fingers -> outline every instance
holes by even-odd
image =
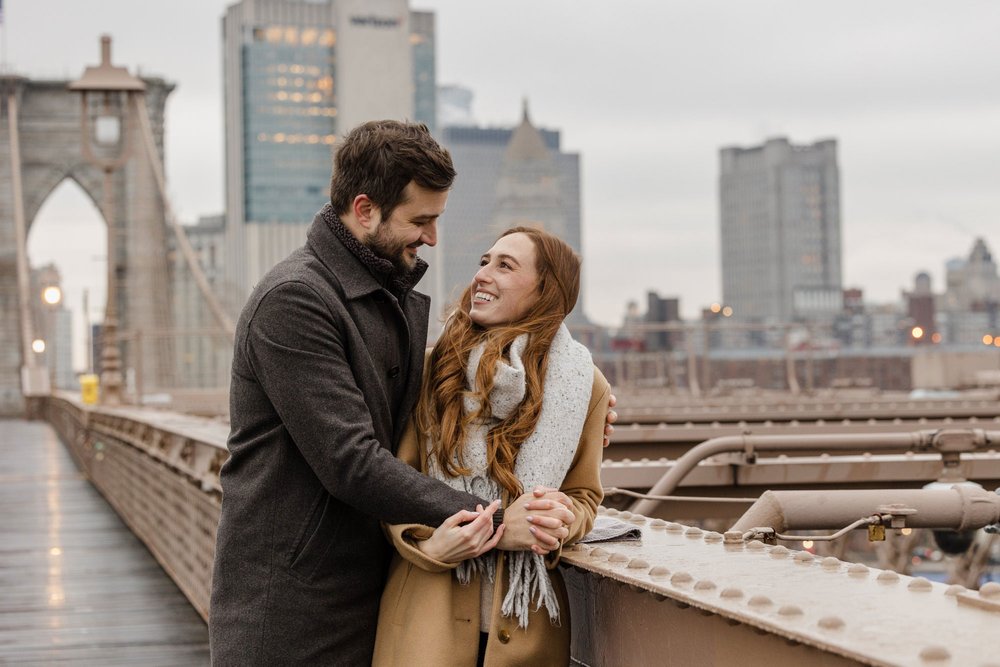
[[[617,399],[615,394],[611,393],[610,395],[609,393],[609,407],[611,408],[615,407],[617,403]]]
[[[571,499],[561,492],[549,493],[546,498],[538,499],[533,499],[523,506],[530,511],[554,510],[564,508],[571,511],[573,507]]]
[[[479,512],[474,512],[466,510],[462,510],[447,518],[442,524],[443,527],[451,528],[474,520],[483,515]]]
[[[505,527],[502,523],[494,533],[492,537],[483,544],[477,551],[476,556],[481,555],[495,548],[502,538],[505,528]]]
[[[536,486],[533,490],[533,496],[536,498],[542,498],[549,493],[558,492],[557,488],[548,487],[544,486]]]

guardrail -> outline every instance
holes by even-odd
[[[977,592],[853,564],[753,542],[738,545],[724,544],[722,534],[608,509],[605,513],[633,523],[642,530],[642,541],[571,547],[563,555],[571,601],[575,665],[660,664],[751,665],[816,664],[922,665],[934,660],[952,660],[941,664],[981,665],[983,656],[1000,654],[1000,636],[993,631],[1000,606],[1000,584],[987,584]],[[226,457],[227,424],[189,415],[138,408],[96,408],[82,405],[72,394],[42,398],[40,410],[57,431],[83,471],[151,552],[203,617],[207,618],[215,536],[221,497],[217,474]]]

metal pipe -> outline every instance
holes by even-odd
[[[710,439],[691,449],[674,462],[673,467],[663,475],[649,491],[649,495],[672,495],[686,475],[702,461],[713,456],[725,453],[745,452],[749,454],[760,452],[815,450],[840,451],[911,449],[928,449],[939,443],[944,445],[943,449],[957,451],[952,444],[956,435],[960,433],[968,438],[969,444],[965,449],[972,449],[993,442],[1000,442],[1000,432],[987,432],[975,430],[925,430],[906,433],[808,435],[726,436]],[[641,500],[630,509],[635,513],[649,515],[658,507],[659,500]],[[851,517],[852,521],[861,515],[856,514]]]
[[[905,514],[905,527],[912,528],[947,529],[960,531],[977,529],[1000,521],[1000,495],[972,485],[956,485],[947,490],[901,489],[815,491],[767,491],[729,530],[743,532],[760,527],[772,528],[778,533],[790,530],[815,530],[840,528],[860,517],[886,513],[885,507],[897,505],[916,512]]]

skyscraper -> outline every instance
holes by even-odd
[[[416,119],[433,126],[435,117],[434,15],[427,12],[410,12],[406,0],[243,0],[229,7],[223,20],[225,112],[226,130],[227,282],[238,286],[244,297],[267,270],[304,242],[305,232],[315,213],[328,201],[333,151],[339,138],[361,122],[379,118]]]
[[[447,210],[442,218],[438,247],[426,255],[431,265],[425,290],[432,294],[432,335],[435,330],[435,320],[469,282],[476,270],[480,256],[490,246],[501,231],[513,225],[539,226],[557,235],[582,255],[580,188],[580,155],[561,151],[559,131],[536,128],[531,122],[525,107],[520,125],[513,128],[486,128],[470,126],[444,127],[441,140],[451,153],[458,175],[449,197]],[[576,322],[583,322],[583,290],[572,318]]]
[[[835,140],[820,141],[810,145],[794,146],[786,138],[775,138],[753,148],[726,147],[720,151],[720,231],[723,299],[739,319],[782,321],[824,319],[834,316],[842,306],[840,194]]]

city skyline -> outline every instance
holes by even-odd
[[[769,137],[786,136],[795,144],[837,138],[843,191],[844,286],[862,286],[869,301],[895,301],[919,270],[931,273],[935,291],[943,288],[945,260],[966,254],[980,235],[994,249],[999,246],[1000,176],[1000,46],[989,36],[1000,9],[988,3],[968,2],[934,10],[900,2],[839,4],[834,11],[777,1],[746,6],[633,3],[626,14],[597,3],[506,3],[502,6],[441,0],[411,3],[411,9],[437,12],[438,82],[464,85],[475,92],[474,113],[480,124],[508,126],[517,123],[521,96],[528,96],[536,125],[562,131],[565,150],[581,153],[586,311],[597,323],[618,324],[627,300],[641,301],[647,290],[681,297],[681,313],[687,317],[721,296],[718,240],[718,151],[720,147],[757,145]],[[75,78],[97,60],[97,36],[106,31],[115,38],[114,62],[179,84],[167,107],[167,168],[174,205],[185,222],[222,211],[224,191],[220,24],[228,2],[181,2],[163,6],[108,0],[100,13],[80,3],[37,0],[6,6],[6,60],[14,70],[34,77]],[[30,242],[54,250],[83,195],[64,184],[43,209]],[[139,20],[154,22],[156,30],[141,31]],[[52,259],[32,250],[35,265]],[[56,258],[69,283],[74,273]]]

